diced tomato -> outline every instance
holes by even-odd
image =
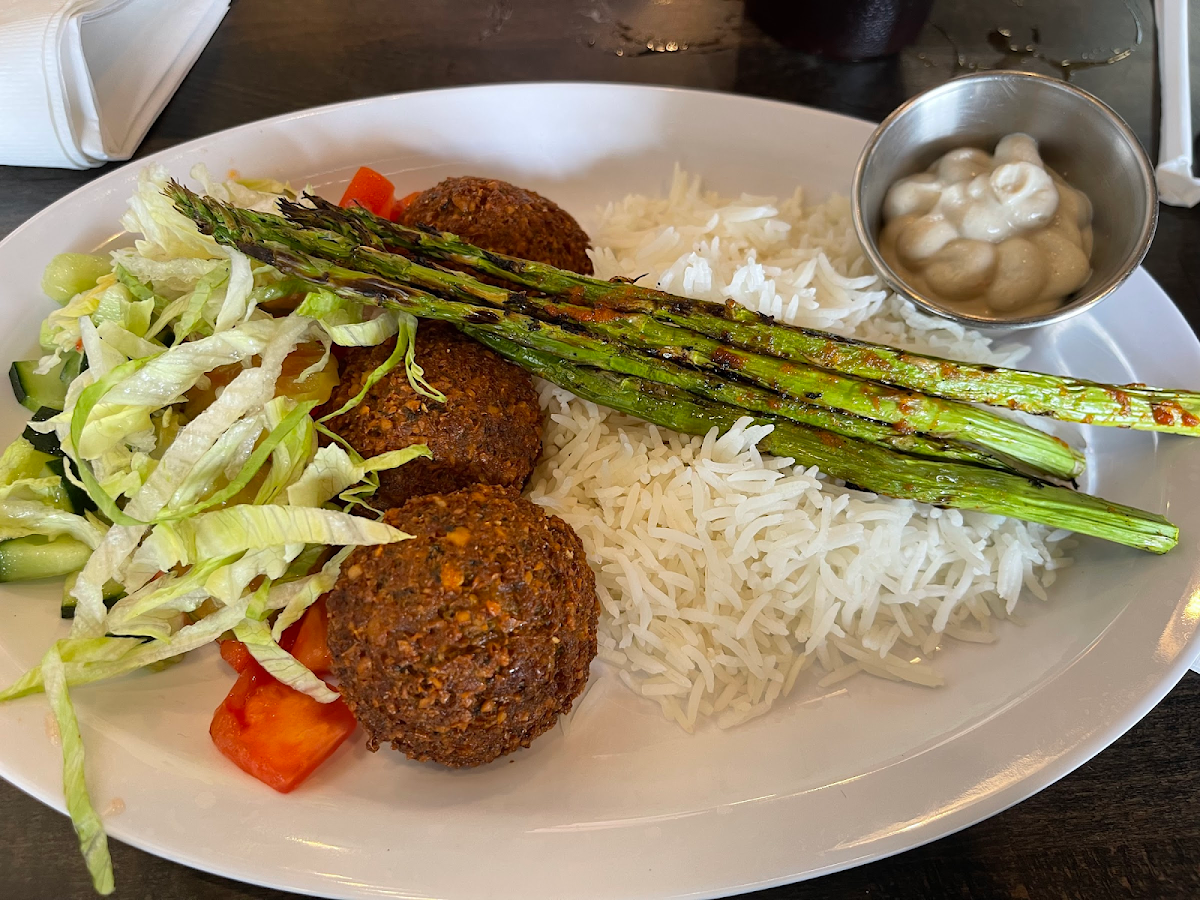
[[[391,214],[389,218],[393,221],[399,221],[407,209],[420,194],[420,191],[415,191],[396,201],[395,200]]]
[[[323,677],[332,672],[332,656],[327,643],[328,616],[323,596],[308,608],[300,620],[289,626],[281,637],[279,644],[316,675]],[[241,673],[254,658],[244,644],[232,637],[220,642],[220,655],[236,672]]]
[[[295,658],[318,676],[324,676],[332,672],[332,657],[327,643],[328,617],[323,597],[311,605],[298,623],[293,627],[295,631],[289,651]]]
[[[355,730],[356,722],[347,705],[341,699],[324,704],[277,681],[252,660],[215,713],[210,728],[210,735],[216,747],[244,771],[280,792],[290,792],[307,778]]]
[[[341,207],[358,205],[383,218],[390,218],[394,204],[394,186],[388,178],[368,167],[360,167],[349,184],[340,202]]]
[[[240,641],[231,638],[220,642],[220,655],[237,673],[242,673],[253,659],[248,649]]]

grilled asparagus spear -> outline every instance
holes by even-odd
[[[756,424],[773,424],[773,431],[758,443],[759,450],[790,458],[867,491],[936,505],[1006,515],[1090,535],[1156,553],[1165,553],[1177,544],[1179,530],[1165,518],[1020,475],[960,463],[928,460],[904,455],[885,448],[767,416],[755,416]],[[735,407],[711,403],[674,388],[608,372],[582,367],[519,345],[481,329],[470,327],[464,330],[505,357],[584,398],[682,433],[704,434],[714,427],[724,433],[746,414]]]
[[[785,397],[893,425],[903,432],[919,432],[941,440],[977,444],[993,455],[1013,459],[1037,471],[1063,479],[1073,479],[1083,471],[1083,456],[1058,438],[978,408],[736,348],[693,331],[663,323],[646,314],[583,306],[507,291],[452,272],[422,266],[402,256],[362,246],[339,234],[295,227],[276,216],[239,209],[173,186],[169,192],[176,205],[221,242],[235,245],[292,275],[332,284],[360,281],[362,271],[399,285],[415,286],[470,301],[477,301],[562,326],[565,330],[592,335],[614,345],[623,344],[661,359],[685,362],[693,368],[731,380],[747,381]],[[280,254],[273,245],[292,251]],[[431,315],[410,309],[416,315]]]
[[[686,299],[626,282],[609,282],[482,250],[449,234],[428,232],[383,220],[360,208],[344,209],[310,196],[311,205],[283,203],[286,217],[304,226],[329,230],[379,248],[399,247],[431,260],[449,263],[529,289],[556,296],[571,296],[572,302],[646,313],[661,321],[698,332],[746,350],[805,362],[838,372],[959,401],[984,403],[1074,422],[1200,436],[1200,392],[1160,389],[1138,384],[1118,386],[1048,374],[944,360],[883,345],[866,343],[824,332],[780,323],[733,303],[721,304]]]

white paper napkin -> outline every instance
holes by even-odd
[[[1193,141],[1190,97],[1187,0],[1155,0],[1155,16],[1157,28],[1161,93],[1160,153],[1156,176],[1161,201],[1170,205],[1192,207],[1200,203],[1200,181],[1192,175]]]
[[[129,158],[203,49],[227,10],[230,0],[5,0],[0,3],[0,164],[76,168],[96,166],[110,160]]]
[[[1191,115],[1187,0],[1155,0],[1154,6],[1158,41],[1161,94],[1160,150],[1156,179],[1161,201],[1170,205],[1192,207],[1200,203],[1200,180],[1192,175],[1193,147]],[[1191,667],[1200,674],[1200,656]]]

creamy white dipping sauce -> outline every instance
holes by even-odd
[[[1017,132],[1000,139],[993,154],[969,147],[949,151],[925,172],[899,180],[889,189],[883,205],[884,228],[880,236],[880,252],[897,275],[918,292],[959,312],[979,315],[1032,316],[1053,310],[1088,280],[1093,239],[1091,201],[1043,164],[1035,139]]]

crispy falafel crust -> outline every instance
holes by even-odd
[[[492,251],[544,263],[586,275],[594,273],[592,263],[586,252],[590,244],[589,238],[573,217],[550,200],[534,192],[500,180],[466,176],[446,179],[417,196],[402,215],[403,224],[410,226],[421,225],[452,233],[469,242]]]
[[[447,493],[478,482],[522,488],[536,464],[541,452],[542,414],[530,375],[445,324],[427,320],[419,324],[415,354],[429,384],[446,394],[445,404],[419,396],[410,386],[403,366],[398,366],[373,386],[359,405],[326,424],[365,458],[421,442],[428,445],[434,459],[418,459],[380,474],[380,487],[373,502],[380,508],[396,507],[418,494]],[[334,411],[359,392],[369,375],[388,358],[393,344],[387,342],[376,347],[351,349],[342,359],[341,379],[323,410]]]
[[[371,751],[387,742],[413,759],[461,767],[481,765],[524,746],[551,727],[583,689],[595,652],[599,608],[594,579],[579,538],[566,523],[514,493],[495,486],[479,485],[449,494],[418,497],[387,513],[385,521],[415,537],[395,544],[357,548],[345,562],[339,582],[327,597],[330,647],[342,695],[364,729]]]

